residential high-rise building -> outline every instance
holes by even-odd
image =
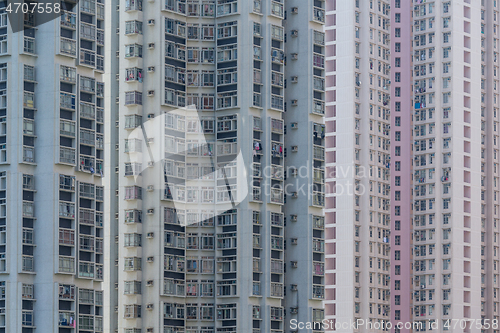
[[[85,0],[78,3],[70,1],[47,3],[43,10],[61,13],[51,18],[37,10],[24,14],[10,2],[0,1],[0,190],[0,332],[103,332],[103,297],[101,283],[103,276],[103,179],[104,100],[104,85],[102,81],[104,66],[104,1]]]
[[[406,1],[394,0],[390,2],[378,1],[331,2],[327,8],[327,75],[327,135],[339,139],[327,142],[327,159],[336,174],[329,189],[335,205],[326,211],[326,227],[332,226],[335,232],[327,233],[327,243],[334,243],[334,269],[327,271],[327,288],[326,317],[343,323],[357,318],[408,323],[410,327],[391,328],[395,333],[434,329],[456,331],[451,319],[482,320],[483,326],[470,324],[460,332],[496,332],[498,319],[498,112],[498,1]],[[390,278],[376,271],[385,258],[378,243],[388,251]],[[365,194],[345,193],[346,182],[368,186]],[[390,195],[390,204],[386,207],[391,219],[370,218],[373,205],[382,211],[376,215],[389,217],[384,210],[385,194]],[[369,277],[374,273],[379,274],[382,287],[370,285]],[[383,188],[384,167],[390,170],[390,187]],[[354,173],[345,172],[352,162]],[[390,144],[384,159],[384,143]],[[392,140],[384,141],[385,129]],[[362,175],[358,174],[365,165],[368,171]],[[391,307],[384,307],[384,294]],[[381,232],[372,233],[373,223]],[[384,287],[390,287],[390,292],[384,293]],[[427,329],[416,329],[419,324]],[[373,149],[379,155],[372,157]]]
[[[390,318],[390,275],[391,271],[389,242],[390,236],[390,192],[391,180],[389,171],[391,162],[390,127],[391,64],[390,47],[390,1],[327,1],[327,80],[328,84],[326,124],[329,132],[327,164],[331,205],[327,205],[326,216],[327,229],[332,229],[326,240],[335,250],[326,258],[333,261],[328,272],[327,289],[332,289],[326,302],[326,318],[336,321],[340,325],[360,320],[377,325]]]
[[[285,332],[288,319],[319,322],[323,319],[324,279],[325,272],[324,255],[325,131],[323,123],[325,108],[325,69],[324,2],[316,0],[254,0],[181,0],[153,1],[131,0],[123,3],[113,2],[116,12],[110,15],[112,40],[117,44],[118,65],[111,63],[107,81],[118,80],[107,101],[112,115],[118,115],[115,145],[119,154],[114,156],[118,175],[109,184],[118,191],[118,200],[110,199],[110,220],[118,226],[108,231],[119,242],[108,260],[111,264],[115,255],[118,269],[105,278],[111,302],[117,306],[117,326],[110,320],[109,327],[125,333],[152,332]]]

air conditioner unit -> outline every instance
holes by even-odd
[[[290,314],[297,314],[298,312],[298,307],[291,307],[290,310]]]
[[[149,97],[153,97],[155,93],[155,91],[153,90],[149,90],[147,94],[148,94]]]
[[[119,127],[119,121],[117,121],[119,120],[115,121],[115,127]]]
[[[154,113],[149,113],[147,116],[148,119],[150,119],[154,118]]]
[[[146,305],[146,307],[148,310],[152,310],[154,306],[153,307],[153,303],[150,303]]]
[[[292,152],[298,152],[298,146],[292,146]]]
[[[119,194],[119,190],[115,190],[115,195],[118,196]],[[118,214],[118,213],[117,212],[117,214]]]
[[[155,71],[155,67],[153,66],[149,66],[148,68],[148,72],[154,72]]]
[[[297,215],[296,214],[292,214],[290,219],[292,223],[293,222],[297,222]]]
[[[154,165],[154,161],[149,161],[148,163],[148,167],[153,167]]]
[[[117,81],[119,81],[119,74],[115,74],[117,75],[115,76]]]
[[[298,58],[298,54],[297,53],[293,53],[291,54],[292,60],[297,60]]]
[[[292,122],[291,125],[292,130],[293,129],[297,129],[298,127],[298,123],[296,122]]]
[[[117,268],[119,264],[119,260],[117,258],[115,261],[115,265]]]
[[[153,333],[154,332],[154,328],[147,328],[147,333]]]
[[[151,191],[150,192],[154,190],[154,185],[148,185],[147,187],[147,191]]]
[[[115,236],[115,243],[119,243],[119,236]]]
[[[298,289],[298,288],[297,284],[291,284],[290,290],[293,291],[297,291]]]
[[[120,6],[119,3],[116,7],[116,10],[119,11],[120,10]]]
[[[119,217],[119,213],[115,213],[115,219],[118,219]]]
[[[149,49],[154,49],[155,47],[155,43],[149,43],[148,46]]]
[[[116,100],[116,104],[119,104],[120,100],[119,101],[119,97],[116,97],[115,102]]]
[[[148,234],[147,232],[147,238],[153,239],[152,238],[154,237],[154,233],[153,232],[149,232]]]
[[[292,238],[291,241],[292,246],[293,245],[297,245],[298,243],[298,239],[296,238]]]
[[[151,256],[147,258],[147,262],[150,263],[154,262],[154,257]]]
[[[291,79],[292,84],[293,83],[297,83],[298,81],[298,76],[292,76]]]
[[[117,305],[114,309],[115,313],[118,313],[118,307]]]
[[[152,136],[151,138],[147,138],[147,142],[150,143],[154,143],[154,139]]]
[[[291,33],[292,37],[298,37],[298,30],[292,30]]]
[[[116,51],[116,57],[118,58],[120,55],[120,51]]]
[[[147,210],[147,214],[150,215],[154,214],[154,208],[151,208]]]
[[[153,280],[149,280],[146,282],[146,286],[150,287],[153,286]]]
[[[298,104],[298,100],[297,99],[293,99],[292,102],[292,106],[297,106]]]
[[[119,285],[118,283],[114,283],[115,290],[116,289],[118,289]]]
[[[120,33],[120,29],[118,28],[116,28],[116,34],[119,34]]]
[[[298,175],[298,170],[295,168],[294,167],[291,171],[291,175],[295,177]]]
[[[148,21],[148,25],[154,25],[155,24],[155,20],[153,19],[149,19]]]
[[[292,12],[294,14],[298,14],[298,7],[292,7],[291,13]]]
[[[293,197],[291,198],[298,198],[298,193],[296,192],[292,192],[291,196]]]
[[[291,267],[293,268],[297,268],[298,266],[298,265],[297,261],[291,261]]]

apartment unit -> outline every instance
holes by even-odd
[[[340,323],[355,322],[358,318],[374,324],[389,320],[390,268],[390,183],[391,148],[390,141],[391,107],[390,1],[329,1],[327,5],[327,72],[329,87],[327,94],[327,111],[326,119],[331,138],[328,145],[327,162],[331,203],[326,210],[327,227],[332,228],[328,241],[334,250],[326,256],[332,260],[331,270],[327,270],[328,282],[327,288],[332,289],[326,302],[327,317]]]
[[[285,332],[288,319],[320,322],[324,316],[322,301],[325,297],[324,231],[325,179],[324,172],[326,136],[323,121],[325,110],[325,69],[324,2],[316,0],[254,0],[180,0],[154,1],[130,0],[120,3],[113,1],[114,12],[110,17],[119,65],[112,66],[106,80],[119,82],[107,100],[112,114],[118,114],[116,141],[109,143],[116,146],[116,178],[112,181],[117,190],[118,200],[108,208],[117,212],[117,229],[110,228],[109,233],[117,236],[116,262],[118,270],[105,279],[107,285],[117,284],[110,294],[110,303],[116,304],[117,326],[110,320],[109,327],[125,333],[166,332]],[[106,214],[114,224],[113,215]]]
[[[85,1],[77,2],[61,1],[62,14],[49,21],[37,14],[6,14],[7,1],[0,2],[0,141],[1,208],[0,213],[0,332],[103,332],[103,298],[101,283],[104,274],[103,261],[103,188],[104,90],[102,81],[104,55],[104,5],[102,1]]]

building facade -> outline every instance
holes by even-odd
[[[345,163],[371,161],[372,137],[385,122],[371,118],[372,98],[382,98],[382,116],[384,109],[384,90],[390,110],[387,121],[390,138],[389,155],[384,164],[390,172],[388,233],[380,235],[390,248],[387,298],[390,308],[385,321],[411,323],[410,327],[392,328],[393,332],[409,332],[433,329],[438,331],[497,332],[499,327],[491,324],[498,320],[498,176],[497,126],[498,98],[498,1],[405,1],[393,0],[390,4],[379,1],[330,2],[333,7],[327,8],[327,73],[327,137],[342,134],[342,141],[337,140],[327,147],[327,158],[336,175],[330,188],[335,205],[326,212],[327,229],[331,221],[334,231],[327,240],[335,249],[335,268],[327,272],[327,293],[326,308],[327,316],[343,322],[358,318],[375,321],[373,313],[379,294],[372,300],[372,287],[365,279],[357,286],[357,277],[372,275],[371,232],[371,192],[360,197],[361,208],[357,208],[357,192],[345,196],[345,181],[356,182],[356,172],[339,174]],[[468,320],[481,318],[483,324],[458,328],[451,325],[453,317]],[[383,80],[384,52],[388,55],[388,82]],[[388,25],[384,31],[384,8],[390,8]],[[384,50],[384,37],[388,37],[390,49]],[[365,182],[372,182],[372,173],[368,171]],[[340,302],[351,305],[338,308]],[[336,111],[340,106],[343,112],[340,116]],[[358,127],[361,138],[357,145]],[[357,120],[358,112],[365,115]]]
[[[63,13],[50,20],[40,14],[8,13],[7,2],[0,2],[0,78],[1,150],[0,154],[1,194],[0,241],[0,332],[103,332],[103,293],[101,285],[104,274],[103,224],[104,204],[103,184],[104,138],[104,5],[103,1],[64,1],[52,8]]]
[[[110,316],[116,316],[117,327],[110,319],[109,328],[128,333],[149,332],[285,332],[288,319],[320,322],[323,317],[325,263],[324,256],[325,131],[323,121],[325,109],[325,70],[324,1],[315,1],[169,0],[160,2],[136,0],[112,4],[117,11],[111,15],[111,33],[117,45],[118,66],[111,64],[108,80],[119,80],[108,101],[112,114],[118,114],[115,146],[117,176],[110,187],[118,190],[117,204],[111,204],[109,218],[118,226],[108,231],[119,242],[114,254],[117,266],[104,281],[110,286],[110,299],[117,309],[109,308]]]

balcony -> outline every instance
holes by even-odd
[[[72,328],[75,321],[75,313],[73,312],[61,312],[60,310],[59,315],[59,322],[58,326],[64,328]]]
[[[104,4],[100,3],[97,3],[96,6],[97,18],[101,20],[104,20],[105,16],[105,13]]]
[[[88,130],[84,129],[80,129],[80,144],[88,145],[93,146],[95,145],[95,132],[93,131]]]
[[[261,294],[261,287],[260,282],[255,282],[254,280],[253,284],[252,295],[256,296],[260,296]]]
[[[76,69],[74,68],[69,67],[65,66],[61,66],[60,73],[60,80],[65,82],[72,83],[72,84],[76,83]]]
[[[74,203],[60,202],[59,205],[59,217],[68,218],[75,218],[75,205]]]
[[[80,90],[86,92],[94,94],[95,92],[95,85],[96,87],[95,79],[86,77],[80,76]]]
[[[271,259],[271,273],[276,274],[283,274],[284,272],[284,265],[282,260],[277,260]]]
[[[261,263],[260,258],[253,258],[253,271],[254,273],[258,273],[261,272]]]
[[[80,65],[90,66],[91,67],[95,67],[96,61],[96,55],[94,51],[84,49],[80,49]]]
[[[35,153],[35,149],[32,147],[23,146],[23,162],[30,163],[35,163],[35,159],[34,157]]]
[[[76,41],[71,39],[61,37],[60,40],[60,53],[68,55],[72,57],[76,57]]]
[[[257,14],[262,14],[262,5],[261,0],[254,0],[253,3],[253,12]]]
[[[71,29],[76,29],[76,14],[71,12],[64,11],[61,15],[61,18],[60,25]]]
[[[96,34],[96,38],[97,44],[102,45],[104,45],[104,30],[100,29],[97,29]]]
[[[76,161],[76,149],[74,148],[60,147],[60,155],[59,162],[61,163],[75,165]]]
[[[284,178],[283,166],[277,165],[271,165],[271,178],[277,180],[283,180]]]
[[[22,244],[25,245],[33,245],[34,243],[34,230],[32,229],[27,228],[23,228],[23,233]]]
[[[25,272],[34,272],[34,258],[31,256],[22,255],[22,271]]]
[[[271,283],[271,287],[270,294],[271,297],[283,297],[283,284],[281,283]]]
[[[80,117],[83,118],[94,120],[95,118],[95,105],[83,102],[80,102]]]
[[[317,252],[324,253],[325,243],[325,241],[321,239],[319,239],[313,238],[313,252]]]
[[[35,38],[33,38],[25,36],[24,39],[24,52],[30,54],[35,54]]]
[[[323,91],[321,92],[325,91],[325,79],[321,77],[314,77],[313,82],[313,83],[314,90]]]
[[[271,119],[271,132],[281,134],[283,134],[283,121],[281,120],[275,119]]]
[[[324,290],[325,290],[324,286],[320,285],[313,285],[313,293],[312,298],[315,299],[324,299]]]
[[[271,203],[282,204],[283,204],[284,201],[283,190],[274,188],[271,188]]]
[[[98,55],[96,57],[96,70],[100,71],[104,71],[104,56]]]
[[[81,278],[94,278],[95,274],[95,267],[94,263],[90,262],[87,262],[79,261],[79,267],[78,272],[79,270],[78,276]]]
[[[321,8],[317,7],[314,7],[313,12],[313,20],[321,23],[325,23],[325,10]]]
[[[75,258],[71,257],[69,257],[59,256],[59,273],[75,273]]]
[[[80,3],[80,8],[81,12],[89,13],[90,14],[94,14],[96,11],[96,4],[95,0],[82,0]]]
[[[30,92],[24,91],[23,96],[23,106],[26,108],[34,108],[34,93]]]
[[[236,142],[228,143],[223,143],[217,142],[217,152],[218,156],[229,155],[237,154],[238,153],[237,144]]]
[[[262,201],[261,188],[259,187],[253,187],[252,195],[253,193],[252,200],[255,201],[260,202]]]
[[[104,149],[104,138],[102,134],[96,134],[96,141],[95,145],[96,149]]]
[[[324,207],[325,205],[325,197],[324,193],[318,192],[313,192],[312,197],[312,204],[313,206]]]
[[[320,115],[324,115],[325,113],[325,102],[320,100],[316,100],[316,98],[313,102],[313,106],[312,113]]]
[[[66,229],[59,229],[59,243],[60,245],[73,246],[75,245],[75,232],[74,230]]]
[[[86,39],[88,40],[95,41],[96,37],[96,30],[95,26],[87,24],[82,22],[81,24],[80,22],[80,29],[79,34],[80,32],[80,38]]]
[[[35,68],[34,66],[24,65],[24,79],[25,81],[36,82],[35,73]]]
[[[125,12],[126,11],[142,11],[142,0],[126,0]]]
[[[313,159],[317,160],[324,161],[325,157],[325,149],[322,147],[318,146],[314,146],[313,149]]]
[[[79,210],[79,222],[80,224],[93,225],[95,224],[95,214],[93,210],[81,208]]]
[[[95,248],[95,240],[93,236],[81,235],[79,237],[79,250],[84,251],[89,251],[93,252]]]
[[[76,123],[73,121],[64,120],[60,120],[60,135],[69,137],[74,138],[76,134]]]
[[[317,183],[324,184],[324,170],[318,169],[315,168],[313,171],[313,182]]]
[[[69,109],[75,111],[76,109],[76,97],[74,94],[64,93],[60,93],[60,107],[65,109]]]

